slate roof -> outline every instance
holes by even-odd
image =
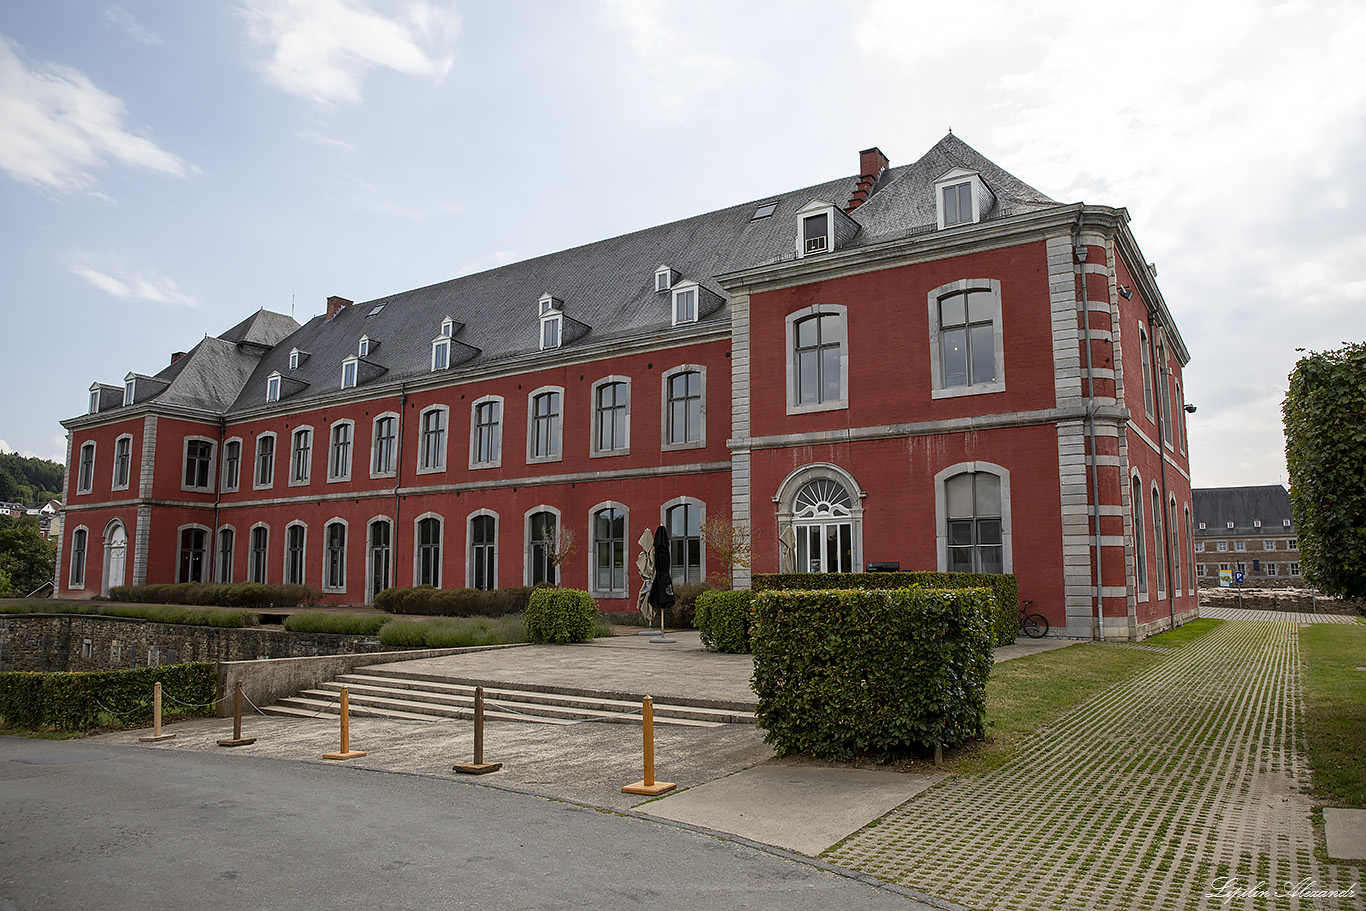
[[[671,332],[671,295],[655,292],[654,275],[661,263],[672,267],[683,281],[694,280],[723,303],[700,319],[700,323],[729,324],[729,301],[716,276],[795,259],[796,212],[815,198],[843,209],[857,188],[859,174],[846,177],[420,288],[346,306],[329,321],[321,314],[300,327],[288,316],[261,310],[215,339],[207,339],[156,377],[172,383],[157,399],[233,411],[265,406],[267,378],[277,370],[286,380],[283,397],[292,404],[315,401],[340,392],[342,360],[356,354],[362,334],[381,342],[367,360],[380,369],[367,372],[382,383],[430,377],[431,345],[445,316],[465,325],[454,334],[453,372],[537,353],[540,297],[546,292],[563,301],[563,317],[588,326],[579,338],[566,331],[564,352],[619,340]],[[884,171],[867,202],[850,213],[856,231],[840,248],[854,249],[932,231],[937,223],[934,181],[957,167],[977,171],[996,199],[981,220],[990,221],[1061,205],[995,165],[950,133],[916,162]],[[246,356],[255,345],[273,345],[248,372]],[[289,351],[296,347],[310,354],[294,371],[289,368]],[[772,216],[754,219],[757,207],[775,203]]]
[[[1267,485],[1219,488],[1200,488],[1192,490],[1194,516],[1196,523],[1205,523],[1206,529],[1196,531],[1197,536],[1210,536],[1227,535],[1231,532],[1265,534],[1284,534],[1294,529],[1290,497],[1287,490],[1281,485]],[[1292,525],[1287,529],[1283,523],[1285,519],[1291,519]],[[1254,527],[1254,521],[1261,521],[1261,528]],[[1234,529],[1227,528],[1230,521],[1234,523]]]

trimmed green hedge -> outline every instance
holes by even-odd
[[[224,609],[199,609],[160,604],[132,605],[93,604],[31,599],[11,604],[0,603],[0,613],[25,614],[67,614],[134,618],[159,623],[207,626],[226,628],[239,628],[259,625],[259,616],[251,611]]]
[[[695,622],[704,646],[710,650],[728,653],[747,653],[751,651],[751,616],[756,592],[748,590],[727,591],[711,590],[701,594],[696,601]]]
[[[263,609],[271,607],[286,608],[319,603],[322,597],[320,589],[302,585],[266,585],[250,582],[228,584],[208,583],[160,583],[137,586],[117,586],[111,589],[109,597],[112,601],[160,604],[218,606]]]
[[[520,587],[505,588],[488,591],[468,588],[440,589],[428,585],[409,588],[389,588],[375,595],[374,607],[389,613],[434,616],[467,617],[476,616],[495,617],[521,613],[526,610],[533,589]]]
[[[993,592],[997,605],[993,618],[995,645],[1013,644],[1019,625],[1019,597],[1016,577],[1012,574],[967,573],[914,571],[883,573],[797,573],[757,574],[752,577],[751,586],[754,591],[828,590],[837,589],[880,590],[914,586],[936,589],[985,588]]]
[[[0,714],[8,725],[29,728],[53,727],[60,730],[84,732],[96,728],[103,713],[126,725],[144,725],[152,720],[154,682],[161,681],[163,688],[163,712],[189,716],[212,716],[217,684],[215,664],[201,662],[113,671],[51,673],[23,672],[0,673]]]
[[[922,587],[887,590],[767,591],[756,596],[753,622],[754,688],[758,697],[757,720],[779,756],[805,752],[827,761],[859,756],[890,758],[933,747],[934,743],[953,744],[983,737],[987,679],[992,663],[991,615],[995,606],[991,593],[983,589],[930,590]]]
[[[393,618],[362,615],[337,614],[324,612],[310,612],[290,615],[283,624],[285,630],[293,632],[372,636],[377,634],[386,623],[390,622]]]
[[[598,616],[597,602],[586,592],[572,589],[548,588],[536,588],[531,596],[526,612],[526,625],[528,637],[531,642],[569,643],[587,641],[593,638]]]

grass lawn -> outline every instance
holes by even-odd
[[[978,774],[1001,766],[1030,734],[1054,721],[1079,704],[1133,674],[1168,658],[1161,652],[1085,643],[1080,644],[1009,661],[993,667],[987,688],[987,741],[969,745],[946,756],[950,770],[962,774]],[[1148,638],[1142,645],[1176,649],[1210,632],[1224,621],[1201,618],[1173,631]]]
[[[1304,730],[1308,756],[1313,772],[1313,792],[1316,798],[1333,805],[1366,808],[1366,764],[1362,751],[1366,737],[1366,657],[1366,625],[1315,624],[1303,627],[1298,635],[1303,672]]]

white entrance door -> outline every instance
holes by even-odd
[[[106,564],[101,592],[103,597],[108,597],[111,587],[124,585],[126,561],[126,547],[127,543],[126,532],[122,525],[116,525],[110,534],[106,542],[105,553],[105,560]]]

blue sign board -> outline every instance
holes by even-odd
[[[1237,571],[1234,575],[1235,583],[1241,585],[1244,581],[1245,575],[1243,571]]]

